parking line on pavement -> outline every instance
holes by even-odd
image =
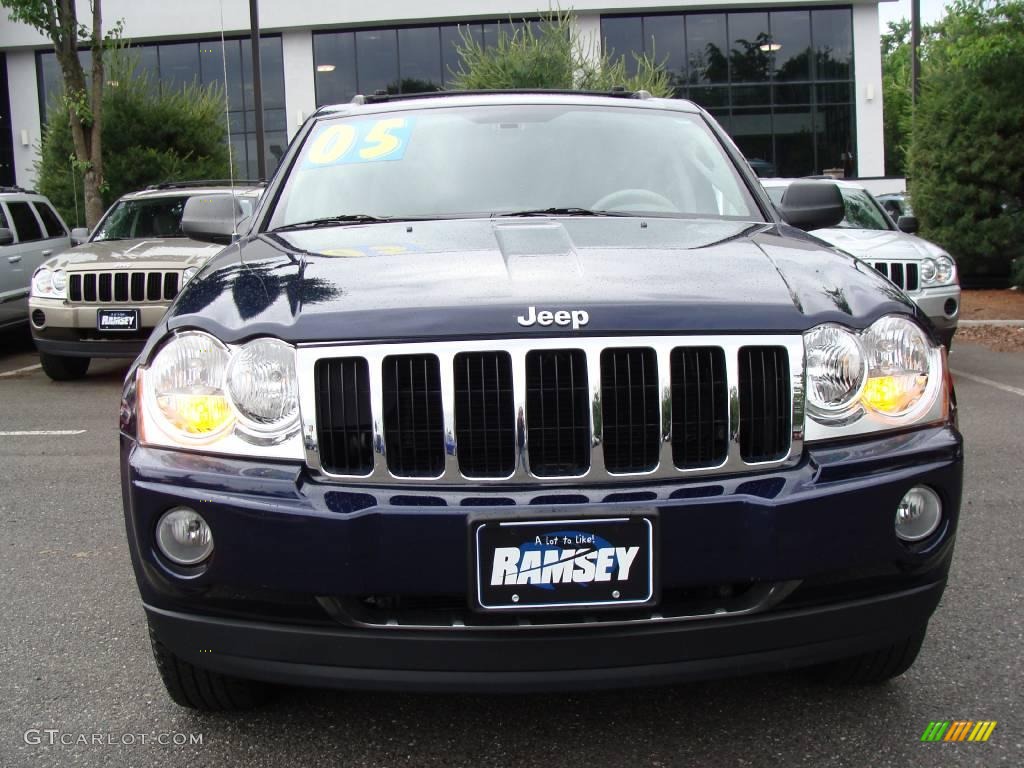
[[[59,436],[80,435],[87,431],[82,429],[80,430],[32,430],[10,431],[0,431],[0,436]]]
[[[41,364],[37,364],[1,373],[0,374],[0,378],[12,377],[27,372],[36,370],[41,368]]]
[[[984,384],[1009,393],[1024,397],[1024,389],[1004,384],[993,380],[954,369],[950,371],[956,376],[965,378],[979,383]]]

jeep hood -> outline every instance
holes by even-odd
[[[919,237],[898,231],[837,228],[815,230],[813,234],[834,246],[865,260],[917,260],[942,254],[942,249]]]
[[[222,246],[203,243],[187,238],[154,238],[150,239],[117,240],[89,242],[62,252],[48,261],[46,265],[52,269],[84,270],[112,268],[123,265],[133,268],[182,269],[192,266],[200,266],[221,250]]]
[[[799,332],[826,320],[862,328],[886,312],[916,313],[914,305],[870,267],[791,228],[741,222],[626,218],[532,218],[391,223],[327,228],[256,236],[223,251],[181,294],[165,320],[170,328],[201,327],[231,343],[267,333],[294,343],[378,339],[435,339],[442,337],[652,333]],[[579,331],[555,326],[522,328],[515,319],[530,308],[587,310],[591,321]]]

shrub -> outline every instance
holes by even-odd
[[[1024,254],[1024,143],[1021,139],[1024,118],[1024,0],[956,0],[942,26],[942,34],[931,43],[920,99],[913,119],[913,136],[909,154],[910,193],[925,236],[946,247],[957,258],[962,274],[968,277],[1007,277],[1013,259]]]
[[[222,91],[215,86],[190,85],[178,90],[164,90],[146,76],[133,75],[134,63],[130,55],[121,50],[110,57],[107,83],[104,89],[104,119],[102,135],[102,149],[106,183],[102,190],[105,207],[122,195],[168,180],[219,179],[228,177],[229,167]],[[41,144],[37,170],[39,191],[48,196],[68,223],[75,221],[76,196],[81,197],[81,175],[73,170],[73,148],[66,103],[51,104]]]
[[[646,90],[656,96],[673,97],[673,88],[669,74],[652,57],[634,54],[635,74],[630,74],[625,56],[613,57],[606,53],[592,50],[580,36],[571,12],[553,11],[541,19],[537,32],[529,25],[517,26],[512,33],[500,35],[496,46],[487,48],[464,31],[458,50],[461,66],[455,74],[455,87],[462,90],[508,89],[523,88],[600,90],[607,91],[618,85],[630,90]]]

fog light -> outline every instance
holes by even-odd
[[[46,317],[44,312],[39,309],[35,309],[31,314],[31,318],[33,325],[37,328],[43,328],[46,324]]]
[[[212,532],[203,517],[193,510],[183,507],[179,507],[166,512],[160,519],[157,526],[156,540],[161,553],[173,562],[180,565],[194,565],[208,558],[214,547]]]
[[[937,494],[930,488],[923,486],[916,486],[906,493],[897,508],[895,519],[895,530],[897,537],[904,541],[915,542],[926,538],[936,531],[941,520],[941,502]]]
[[[948,317],[953,317],[957,313],[958,309],[958,302],[954,299],[950,298],[945,301],[944,306],[944,314]]]

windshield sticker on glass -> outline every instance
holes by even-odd
[[[414,122],[408,118],[389,118],[372,121],[346,121],[329,124],[320,129],[309,145],[303,164],[303,168],[315,168],[346,164],[402,160],[409,142]]]

